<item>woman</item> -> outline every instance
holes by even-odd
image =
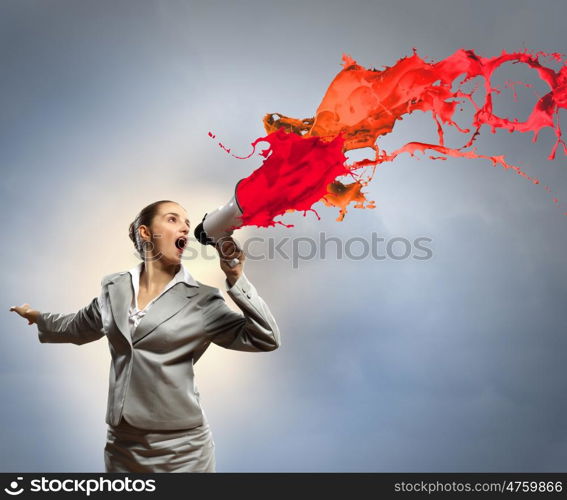
[[[280,334],[276,323],[268,307],[243,273],[245,255],[231,238],[218,246],[220,265],[226,276],[226,290],[244,314],[238,313],[229,308],[219,290],[196,281],[180,262],[188,237],[190,226],[185,209],[175,202],[164,200],[145,206],[130,226],[130,236],[143,262],[128,271],[103,277],[101,295],[75,314],[42,313],[25,304],[9,308],[38,327],[39,342],[84,344],[106,336],[112,357],[106,420],[108,427],[104,456],[106,472],[215,472],[214,441],[199,400],[199,394],[194,379],[193,365],[212,342],[226,348],[247,351],[272,351],[280,345]],[[227,264],[234,257],[240,260],[234,268]]]

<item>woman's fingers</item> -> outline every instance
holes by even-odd
[[[225,260],[231,260],[235,258],[240,259],[244,255],[242,251],[235,240],[229,237],[230,238],[223,238],[217,242],[216,247],[220,257]]]
[[[29,304],[25,303],[20,306],[14,306],[10,307],[10,311],[16,312],[18,314],[28,320],[28,325],[31,325],[37,322],[38,317],[40,313],[32,309]]]
[[[26,313],[30,310],[30,305],[26,303],[27,304],[23,304],[20,306],[14,306],[10,307],[10,311],[13,311],[20,315],[20,316],[25,317]]]

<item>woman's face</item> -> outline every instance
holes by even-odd
[[[187,213],[179,204],[170,202],[160,204],[151,224],[151,240],[153,244],[152,257],[155,260],[163,260],[168,263],[179,264],[185,247],[188,243],[190,224]],[[143,239],[148,240],[150,235],[145,229],[145,226],[141,226],[140,230]]]

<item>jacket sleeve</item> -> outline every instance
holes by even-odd
[[[211,295],[204,312],[205,318],[205,328],[212,342],[224,348],[243,351],[272,351],[280,346],[280,334],[277,324],[268,307],[244,274],[242,275],[227,292],[244,314],[233,311],[229,307],[218,289]]]
[[[51,313],[41,313],[38,318],[37,322],[38,332],[38,338],[41,343],[71,343],[80,345],[97,340],[105,335],[102,322],[100,306],[99,302],[100,298],[94,298],[89,305],[81,309],[76,313],[67,314]]]

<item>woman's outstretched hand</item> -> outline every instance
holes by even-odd
[[[230,286],[234,285],[234,284],[243,273],[243,267],[246,256],[235,240],[231,237],[225,237],[218,241],[216,245],[215,245],[220,257],[220,265],[227,278],[227,280]],[[235,258],[239,260],[239,263],[232,268],[228,263]]]
[[[37,319],[39,315],[39,311],[33,310],[27,303],[20,306],[12,306],[9,310],[15,312],[21,316],[28,320],[28,324],[31,325],[37,323]]]

